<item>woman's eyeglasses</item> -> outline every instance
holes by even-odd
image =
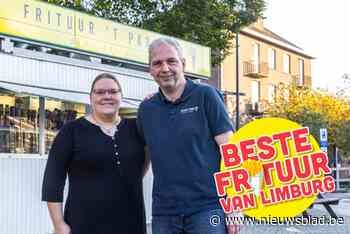
[[[98,96],[102,96],[106,94],[106,93],[110,95],[116,95],[122,91],[119,89],[95,89],[94,88],[93,93]]]

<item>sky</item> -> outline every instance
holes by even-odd
[[[264,15],[266,19],[264,21],[265,27],[300,47],[308,54],[317,58],[312,60],[311,73],[313,84],[313,88],[318,88],[328,89],[328,91],[333,92],[339,87],[345,87],[341,77],[345,73],[350,73],[350,15],[349,17],[350,4],[350,0],[335,0],[331,1],[309,0],[267,0],[267,8]]]

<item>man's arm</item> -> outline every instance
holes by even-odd
[[[227,131],[227,132],[220,134],[214,137],[216,142],[218,145],[219,147],[221,144],[225,144],[229,142],[229,140],[230,136],[234,133],[231,131]],[[241,226],[240,225],[236,225],[230,224],[227,223],[227,228],[228,234],[238,234],[241,228]],[[231,216],[240,216],[240,213],[238,212],[232,212],[234,213],[226,214],[226,218],[227,216],[229,220]]]
[[[233,131],[228,131],[226,132],[225,132],[214,137],[215,140],[218,146],[222,145],[220,144],[225,144],[229,142],[229,139],[230,137],[233,133]]]
[[[222,144],[228,143],[230,137],[233,133],[233,128],[229,117],[222,97],[217,90],[209,86],[206,91],[205,102],[205,108],[208,120],[210,130],[214,137],[215,142],[217,143],[218,147]],[[239,231],[239,225],[226,225],[228,234],[237,234]],[[226,214],[226,216],[237,215],[237,213],[233,213],[231,214]]]
[[[232,124],[230,119],[224,102],[221,95],[215,88],[209,86],[204,88],[203,88],[205,93],[204,96],[204,106],[207,118],[210,131],[215,140],[218,144],[222,142],[225,143],[228,141],[228,137],[232,134],[233,129]]]

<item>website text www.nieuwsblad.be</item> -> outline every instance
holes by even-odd
[[[228,225],[340,225],[344,224],[344,217],[339,216],[337,217],[332,217],[324,215],[322,216],[309,216],[287,217],[276,217],[272,216],[262,217],[259,219],[253,217],[241,216],[226,216],[224,220],[221,220],[219,216],[212,216],[210,221],[213,226],[219,225],[218,224],[223,221]]]

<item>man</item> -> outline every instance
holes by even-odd
[[[161,38],[152,42],[149,47],[149,53],[150,73],[159,86],[159,92],[141,104],[139,109],[138,118],[139,129],[148,147],[149,156],[151,160],[154,177],[152,214],[152,234],[178,234],[182,233],[205,234],[222,234],[227,233],[224,220],[224,214],[218,201],[213,174],[219,170],[220,158],[219,145],[227,142],[229,137],[232,133],[232,127],[221,96],[215,88],[205,85],[197,84],[184,77],[185,62],[180,45],[174,40],[167,38]],[[213,222],[220,220],[219,224]]]

